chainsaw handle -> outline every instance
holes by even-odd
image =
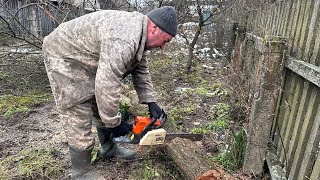
[[[152,118],[152,121],[138,134],[133,133],[129,136],[113,137],[113,134],[110,135],[110,137],[114,143],[124,143],[137,144],[139,143],[141,138],[149,131],[153,129],[157,129],[160,128],[166,123],[167,119],[167,115],[162,108],[162,113],[159,119],[160,119],[160,125],[155,127],[154,128],[154,123],[158,120],[154,118]]]
[[[161,128],[162,128],[162,126],[166,123],[167,119],[167,115],[163,109],[162,108],[162,113],[159,119],[160,119],[160,125],[156,127],[156,129]]]

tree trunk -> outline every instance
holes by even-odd
[[[201,31],[201,26],[199,26],[193,39],[190,45],[189,46],[189,53],[187,67],[187,73],[190,73],[191,71],[193,56],[193,51],[196,43],[200,35]]]
[[[186,180],[193,180],[197,177],[202,175],[209,170],[213,169],[213,163],[210,162],[207,157],[204,156],[205,153],[193,142],[191,140],[179,138],[175,138],[169,143],[167,145],[168,152],[171,157]]]

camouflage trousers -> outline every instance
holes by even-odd
[[[92,126],[94,125],[98,127],[105,127],[101,120],[98,116],[98,110],[94,99],[92,99],[80,104],[70,108],[64,110],[60,110],[60,118],[63,125],[64,129],[68,142],[69,146],[76,147],[82,149],[89,149],[93,147],[95,142],[95,138],[92,132]]]

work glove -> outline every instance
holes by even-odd
[[[110,128],[111,132],[113,136],[114,137],[118,137],[127,135],[131,130],[132,132],[133,126],[133,125],[128,123],[124,121],[121,121],[120,125],[117,126],[113,128]]]
[[[156,119],[159,119],[162,113],[162,109],[154,102],[150,102],[152,103],[148,103],[149,111],[151,119],[152,117]]]

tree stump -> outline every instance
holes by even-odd
[[[191,140],[179,138],[175,138],[169,143],[167,143],[167,149],[169,154],[184,177],[184,179],[190,180],[194,180],[197,176],[200,176],[209,170],[213,169],[214,167],[212,163],[204,155],[205,153],[193,142]]]

